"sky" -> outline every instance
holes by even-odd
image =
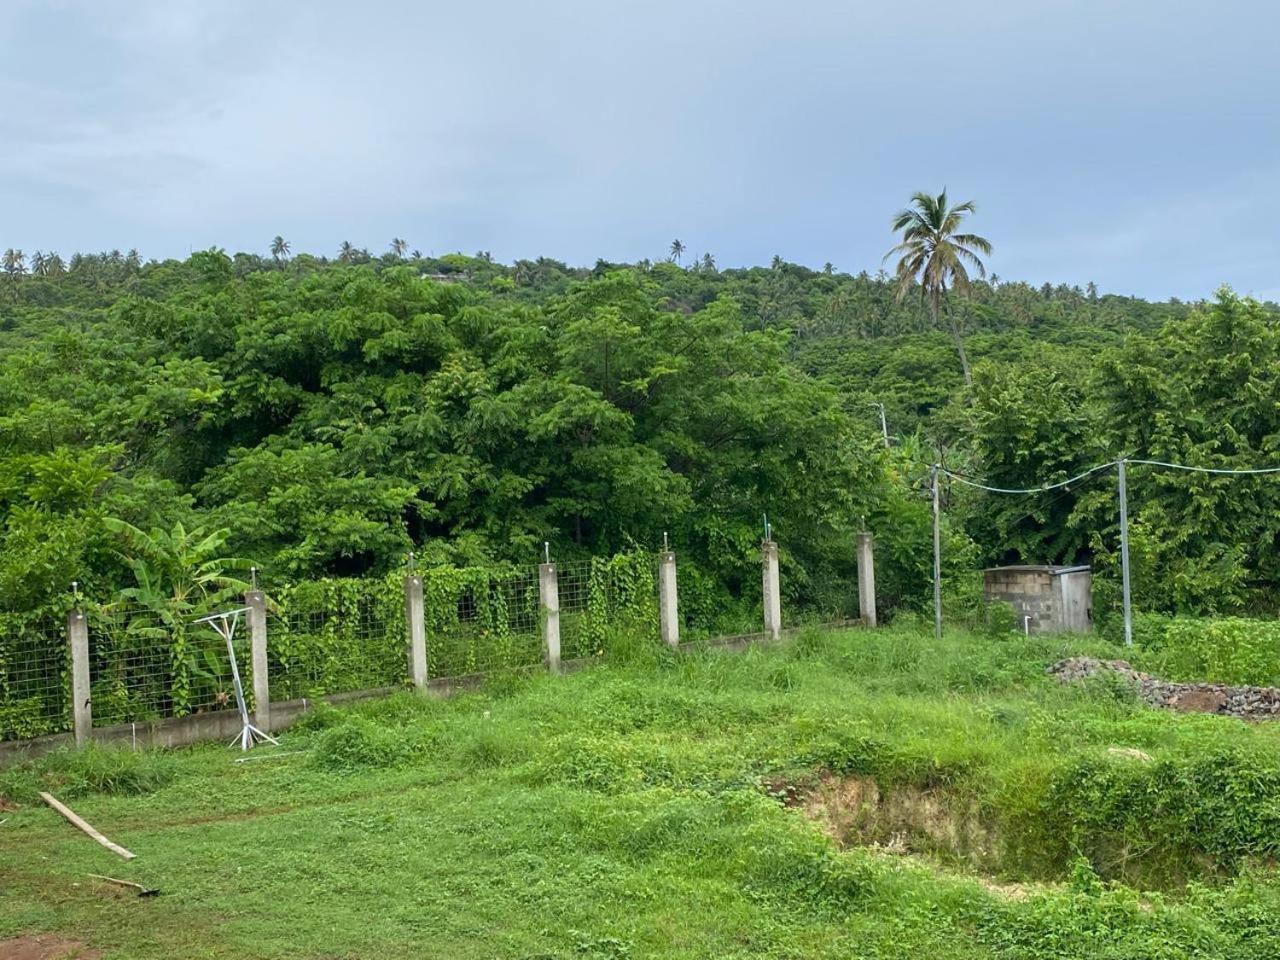
[[[725,267],[788,261],[875,272],[892,242],[888,222],[917,189],[977,203],[972,229],[993,241],[990,269],[1006,279],[1099,286],[1105,292],[1198,300],[1226,282],[1241,292],[1280,301],[1280,4],[1265,2],[1002,0],[995,2],[601,2],[240,2],[8,0],[0,30],[0,246],[69,252],[137,248],[146,257],[180,257],[210,246],[264,253],[277,233],[301,251],[332,255],[344,239],[379,253],[398,235],[425,253],[487,250],[502,261],[545,255],[576,264],[664,257],[674,237]]]

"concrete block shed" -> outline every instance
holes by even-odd
[[[988,602],[999,601],[1008,603],[1013,607],[1019,625],[1034,633],[1077,632],[1091,632],[1093,628],[1091,592],[1091,568],[1087,565],[1066,566],[1054,565],[1017,565],[991,568],[984,571],[984,593]]]

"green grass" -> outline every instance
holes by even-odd
[[[872,632],[805,633],[783,649],[673,655],[633,644],[624,660],[568,676],[497,680],[482,692],[444,702],[403,695],[346,709],[316,711],[283,739],[290,756],[239,764],[223,745],[141,755],[99,748],[0,772],[0,793],[18,806],[0,826],[0,936],[53,930],[89,942],[110,958],[366,958],[915,957],[925,950],[946,958],[1273,957],[1280,954],[1280,882],[1270,865],[1280,845],[1280,729],[1221,718],[1150,711],[1115,686],[1062,687],[1043,675],[1050,661],[1080,651],[1116,654],[1099,641],[950,634],[942,641],[904,626]],[[832,786],[834,776],[879,785],[885,813],[852,825],[843,849],[785,796]],[[125,864],[79,833],[34,798],[48,787],[139,859]],[[941,810],[960,813],[986,840],[949,842],[926,822]],[[89,879],[91,873],[134,879],[163,892],[155,899],[128,898]],[[890,841],[890,830],[914,852],[904,856],[854,841]],[[1109,753],[1113,746],[1143,750],[1150,761]]]

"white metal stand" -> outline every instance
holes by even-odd
[[[246,751],[259,742],[269,742],[278,746],[279,741],[252,724],[244,696],[243,688],[233,643],[235,631],[241,617],[250,608],[240,608],[234,610],[210,615],[195,621],[196,624],[207,624],[219,634],[226,642],[230,662],[237,705],[242,719],[242,731],[228,744],[233,746],[238,742],[242,751]]]

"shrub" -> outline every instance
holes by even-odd
[[[1280,683],[1280,622],[1241,618],[1207,619],[1179,617],[1167,620],[1162,629],[1151,630],[1142,642],[1153,654],[1153,667],[1170,679],[1273,685]]]
[[[410,753],[409,742],[402,732],[390,729],[360,717],[349,717],[343,722],[324,731],[319,738],[310,759],[313,765],[335,772],[348,772],[365,768],[387,767],[394,766],[404,761]]]
[[[120,747],[91,743],[81,748],[66,748],[55,751],[38,760],[27,762],[0,774],[0,794],[24,802],[35,802],[41,789],[52,792],[64,799],[95,793],[126,795],[140,795],[155,792],[173,779],[175,768],[173,758],[165,752],[154,750],[137,751]]]

